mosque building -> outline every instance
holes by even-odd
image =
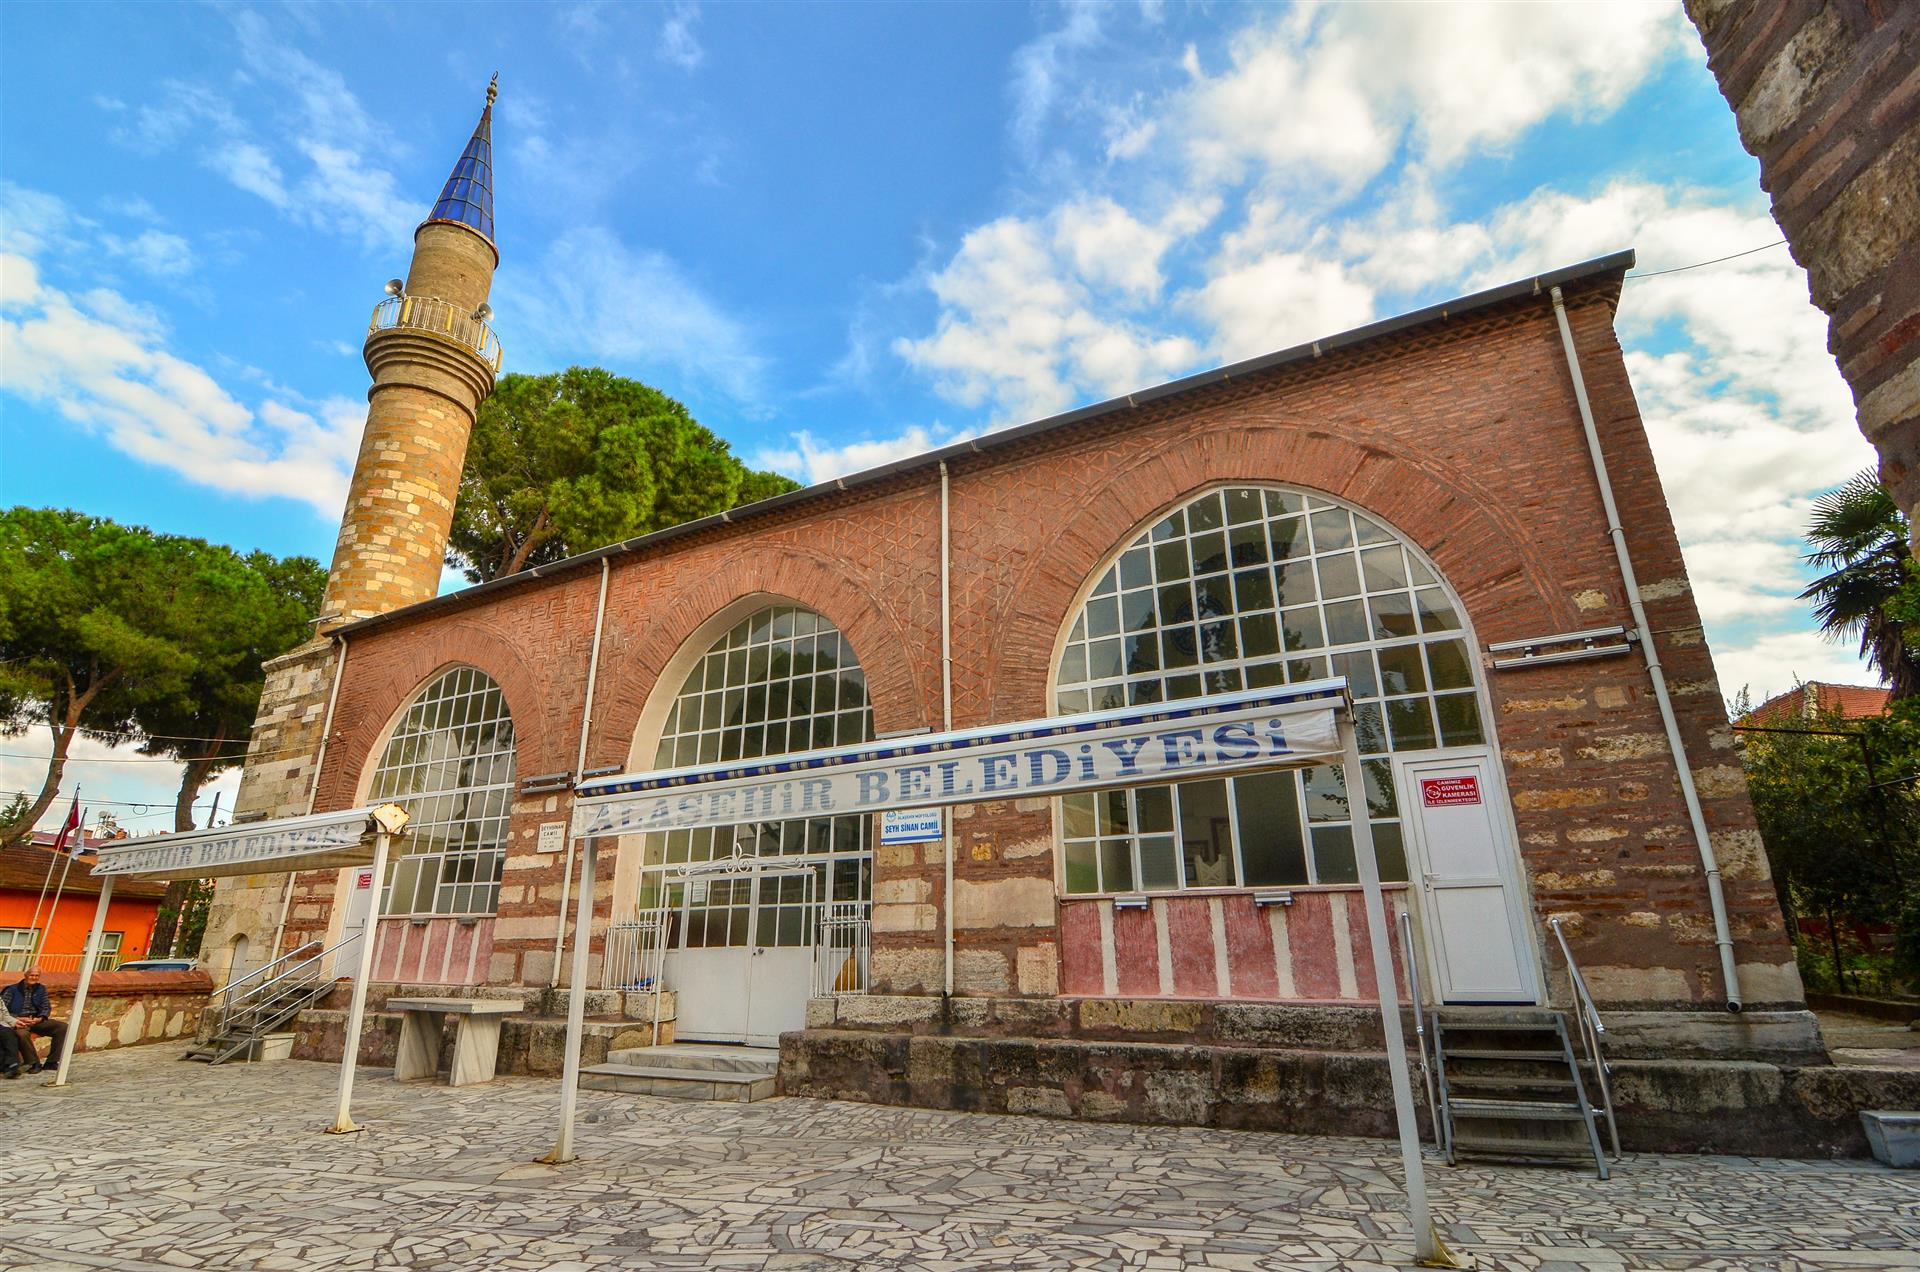
[[[1081,795],[960,805],[933,840],[884,842],[878,818],[855,816],[627,836],[602,847],[589,964],[592,990],[630,988],[633,932],[664,943],[658,974],[675,994],[674,1038],[782,1046],[788,1088],[952,1105],[1099,1113],[1071,1080],[1060,1099],[977,1094],[997,1082],[916,1048],[929,1037],[1103,1039],[1145,1067],[1172,1043],[1316,1045],[1281,1035],[1375,1000],[1352,826],[1367,818],[1396,914],[1396,976],[1428,1005],[1571,1006],[1568,958],[1623,1037],[1687,1037],[1704,1055],[1753,1056],[1816,1045],[1697,607],[1613,324],[1631,252],[1593,260],[940,449],[446,595],[436,595],[469,430],[503,363],[485,305],[496,268],[489,106],[417,236],[408,277],[375,310],[365,340],[370,406],[315,639],[272,663],[236,811],[245,820],[402,801],[414,831],[384,882],[356,869],[221,880],[204,946],[220,973],[362,925],[380,882],[373,983],[528,994],[566,984],[573,786],[586,779],[1344,676],[1364,757],[1365,792],[1349,792],[1332,766]],[[828,924],[858,936],[821,974]]]

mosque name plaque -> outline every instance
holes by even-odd
[[[940,808],[888,809],[881,814],[880,843],[889,845],[939,841],[944,837],[943,814]]]
[[[993,800],[1046,798],[1078,791],[1136,786],[1336,759],[1342,750],[1335,713],[1346,701],[1345,681],[1337,679],[1140,706],[753,761],[599,779],[577,787],[573,834],[594,836],[946,806]]]

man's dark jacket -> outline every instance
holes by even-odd
[[[0,992],[0,1000],[15,1017],[50,1017],[50,1002],[45,985],[29,985],[23,980],[8,986]]]

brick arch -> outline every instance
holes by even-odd
[[[356,798],[364,775],[397,718],[427,684],[441,673],[456,666],[470,666],[488,675],[501,688],[514,724],[517,773],[550,771],[556,745],[567,756],[552,767],[571,767],[571,751],[561,744],[571,733],[566,718],[578,708],[572,696],[551,693],[517,646],[481,625],[457,621],[416,625],[382,639],[370,649],[357,651],[349,641],[345,671],[317,807],[349,807]],[[356,670],[355,652],[362,654],[363,666]],[[398,645],[390,655],[388,642]]]
[[[791,604],[810,609],[830,621],[850,643],[865,675],[877,732],[929,724],[927,690],[909,652],[915,643],[904,604],[891,604],[850,575],[844,564],[823,553],[789,543],[748,546],[673,598],[671,605],[649,610],[648,620],[614,656],[603,661],[596,719],[589,751],[589,766],[625,763],[641,717],[658,688],[677,693],[679,686],[660,686],[660,679],[673,659],[711,619],[745,596],[763,597],[766,604]],[[609,624],[616,603],[609,595]]]
[[[1378,517],[1427,555],[1463,603],[1482,640],[1510,634],[1498,616],[1517,608],[1550,623],[1579,626],[1571,601],[1555,591],[1553,572],[1525,534],[1521,522],[1473,475],[1449,465],[1384,449],[1367,437],[1364,423],[1336,426],[1254,421],[1242,429],[1190,435],[1082,470],[1089,479],[1048,523],[1032,523],[1031,548],[988,627],[999,634],[982,652],[993,720],[1048,714],[1047,682],[1057,642],[1098,567],[1149,523],[1213,486],[1276,483],[1319,491]]]

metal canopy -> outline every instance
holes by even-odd
[[[136,877],[165,880],[185,880],[365,865],[373,861],[375,836],[381,831],[374,806],[345,811],[266,821],[116,842],[101,848],[91,873],[97,877]]]
[[[571,1162],[598,842],[623,835],[825,816],[868,815],[892,810],[1034,798],[1320,764],[1339,764],[1350,799],[1356,864],[1363,891],[1416,1257],[1429,1266],[1458,1266],[1431,1224],[1374,841],[1363,799],[1363,777],[1347,680],[1337,677],[1303,684],[1019,722],[761,759],[595,779],[577,785],[571,834],[583,839],[558,1137],[543,1162]]]

